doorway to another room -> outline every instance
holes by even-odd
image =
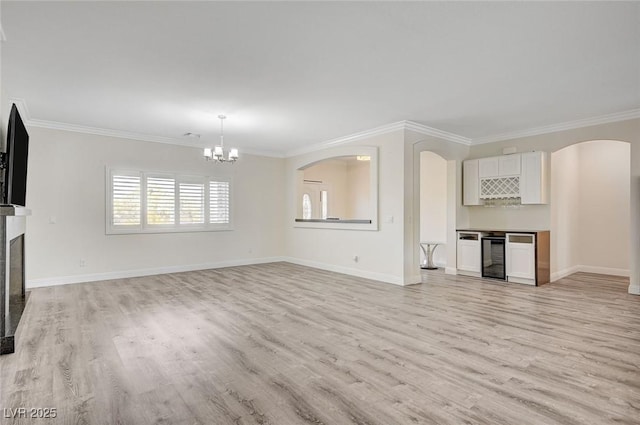
[[[630,143],[608,140],[596,140],[571,145],[552,153],[551,158],[551,258],[552,282],[577,272],[595,273],[629,277],[630,258]]]
[[[447,161],[439,155],[431,151],[421,151],[420,156],[420,168],[419,231],[420,266],[422,270],[431,270],[446,267],[447,257],[447,184]]]

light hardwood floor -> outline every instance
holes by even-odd
[[[286,263],[269,264],[34,289],[18,333],[17,353],[0,357],[0,415],[7,408],[57,408],[56,420],[0,419],[1,424],[351,424],[640,424],[640,297],[626,294],[627,279],[580,273],[540,288],[434,273],[424,274],[423,285],[399,287]]]

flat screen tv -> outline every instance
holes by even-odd
[[[4,203],[25,206],[26,196],[27,170],[29,136],[23,123],[15,104],[13,104],[11,109],[7,133],[7,137],[6,154],[5,159],[6,163],[4,183]]]

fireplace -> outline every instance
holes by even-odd
[[[25,245],[25,217],[30,212],[24,208],[2,205],[0,209],[0,316],[0,354],[6,354],[15,352],[15,334],[28,298],[25,289],[24,249]]]

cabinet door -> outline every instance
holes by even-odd
[[[479,183],[478,164],[478,160],[468,160],[463,162],[463,205],[482,205],[481,201],[479,197]]]
[[[457,250],[457,268],[461,270],[480,273],[481,271],[481,250],[479,234],[468,234],[477,239],[473,240],[463,240],[458,237]]]
[[[513,277],[527,279],[535,279],[535,237],[531,234],[506,234],[506,271],[507,277]]]
[[[486,158],[479,159],[479,178],[495,177],[499,176],[499,157],[492,157]]]
[[[515,176],[520,175],[521,171],[521,154],[513,154],[511,155],[506,155],[499,157],[499,176]]]
[[[548,203],[546,174],[547,154],[543,152],[529,152],[522,154],[522,170],[520,182],[521,192],[521,200],[522,204],[544,204]]]

